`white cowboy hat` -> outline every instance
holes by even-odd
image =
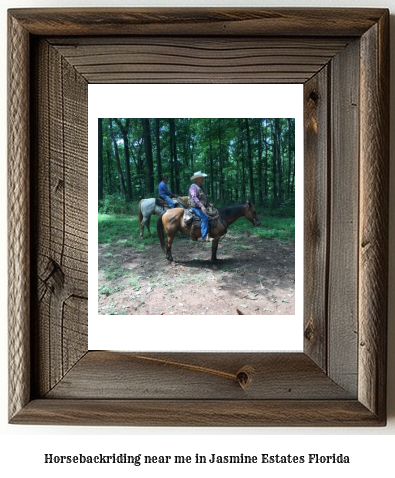
[[[197,178],[202,177],[204,178],[208,176],[207,174],[203,173],[200,171],[196,172],[195,172],[193,176],[192,175],[191,180],[193,180]]]

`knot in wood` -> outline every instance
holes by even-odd
[[[305,329],[304,334],[305,339],[310,341],[311,340],[312,340],[314,334],[313,329],[313,327],[311,323],[308,323]]]
[[[239,384],[242,389],[245,390],[251,386],[253,379],[253,374],[255,370],[252,366],[248,365],[245,365],[247,366],[243,366],[236,374],[236,377]]]
[[[311,91],[309,94],[309,100],[310,100],[314,103],[316,104],[318,102],[319,98],[319,96],[317,92],[315,91]]]

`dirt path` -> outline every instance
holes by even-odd
[[[99,295],[98,314],[103,315],[234,315],[240,312],[247,315],[293,315],[295,308],[295,265],[294,243],[285,244],[276,241],[263,239],[247,233],[233,233],[227,235],[219,245],[218,254],[220,261],[217,265],[210,265],[211,245],[193,242],[186,236],[176,238],[173,247],[174,263],[168,263],[159,245],[147,246],[143,252],[121,245],[99,245]]]

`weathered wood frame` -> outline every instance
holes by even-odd
[[[9,422],[31,424],[225,426],[380,426],[386,424],[386,352],[389,121],[389,13],[385,9],[10,9],[9,13]],[[196,353],[138,354],[87,350],[87,85],[91,82],[237,82],[249,83],[292,82],[305,83],[305,344],[304,353]]]

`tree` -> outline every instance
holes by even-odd
[[[99,201],[103,200],[104,194],[103,170],[104,169],[103,164],[103,119],[99,117],[98,122],[98,197]]]
[[[161,180],[162,173],[168,173],[170,177],[170,190],[187,195],[191,174],[199,169],[209,174],[205,185],[211,200],[218,206],[241,201],[250,200],[257,203],[277,207],[293,200],[295,187],[295,122],[293,118],[171,118],[167,120],[142,118],[99,119],[98,128],[99,154],[99,182],[102,174],[103,184],[99,189],[105,199],[106,194],[118,195],[128,200],[132,197],[149,197],[155,192],[155,179]]]
[[[294,192],[294,187],[295,169],[292,165],[292,161],[294,160],[294,127],[292,127],[292,119],[288,117],[287,121],[288,125],[288,170],[287,193],[287,199],[290,200]]]
[[[133,197],[132,190],[131,178],[130,167],[130,158],[129,145],[128,132],[130,125],[130,119],[127,118],[124,125],[120,119],[115,119],[116,124],[121,132],[123,138],[124,148],[124,152],[125,174],[126,178],[127,200],[131,201]]]
[[[253,176],[253,165],[252,150],[251,145],[250,130],[249,123],[248,119],[245,119],[245,125],[247,141],[248,162],[249,168],[249,173],[250,195],[250,199],[254,204],[255,202],[254,179]]]
[[[149,118],[142,119],[143,131],[144,144],[145,156],[145,169],[146,187],[146,191],[149,195],[153,194],[155,188],[154,187],[153,162],[152,147]]]
[[[124,177],[123,172],[121,166],[119,154],[118,145],[114,131],[112,120],[112,117],[109,121],[110,129],[110,134],[112,139],[114,151],[116,162],[121,189],[125,198],[126,200],[127,198],[127,194]]]
[[[161,159],[160,138],[160,119],[155,119],[155,127],[156,147],[156,154],[157,166],[158,184],[161,180],[162,178],[162,163]]]
[[[180,180],[178,160],[177,150],[176,133],[175,121],[172,117],[170,120],[169,118],[170,132],[170,146],[171,168],[171,188],[172,192],[180,190]]]

